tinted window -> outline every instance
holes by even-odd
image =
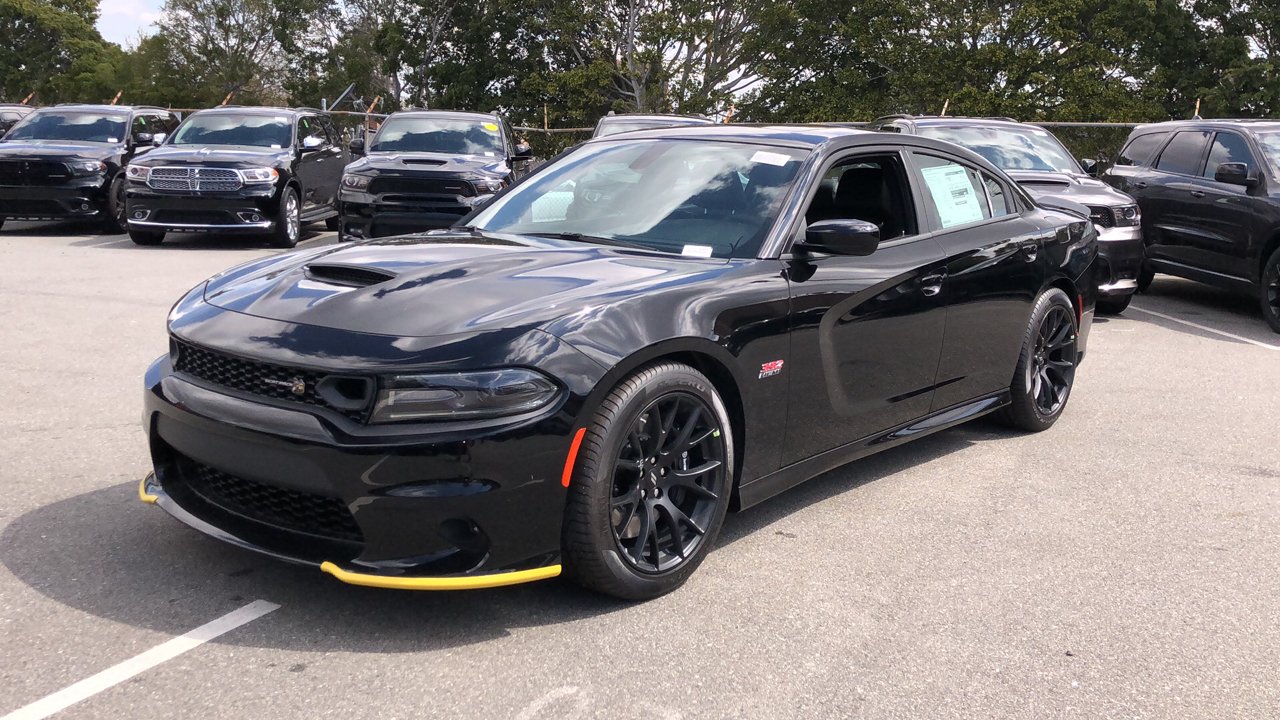
[[[1160,157],[1156,165],[1156,169],[1167,172],[1191,175],[1196,175],[1200,173],[1204,149],[1210,135],[1208,131],[1184,131],[1176,133],[1170,142],[1161,153]]]
[[[106,114],[90,112],[60,111],[41,111],[30,115],[7,136],[7,140],[56,140],[118,143],[123,141],[128,131],[128,114]]]
[[[1001,126],[973,126],[921,125],[918,130],[918,135],[939,139],[960,145],[981,155],[995,166],[1005,170],[1017,170],[1048,171],[1079,174],[1081,169],[1076,162],[1051,133],[1038,127],[1017,125]]]
[[[980,174],[975,170],[940,157],[916,154],[915,158],[925,185],[925,194],[936,210],[942,227],[946,228],[991,218],[992,214]]]
[[[1168,133],[1155,133],[1135,137],[1130,140],[1121,152],[1117,161],[1118,165],[1149,165],[1150,158],[1163,141],[1168,137]]]
[[[1210,178],[1214,177],[1217,167],[1223,163],[1243,163],[1247,165],[1249,172],[1255,171],[1256,166],[1247,143],[1243,137],[1234,133],[1224,132],[1219,132],[1215,137],[1203,175]]]
[[[1255,137],[1262,149],[1263,154],[1273,167],[1280,168],[1280,133],[1274,132],[1257,133]]]
[[[193,115],[176,131],[171,143],[175,145],[220,145],[282,148],[290,146],[292,141],[292,124],[288,116],[264,114],[245,114],[219,112]]]
[[[998,180],[983,172],[982,177],[986,189],[992,216],[997,217],[1013,214],[1014,210],[1013,202],[1006,192],[1004,186]]]

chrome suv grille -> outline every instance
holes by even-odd
[[[313,371],[242,359],[202,348],[176,339],[172,341],[173,369],[216,385],[264,397],[306,404],[332,410],[356,422],[365,422],[372,400],[374,383],[368,378],[330,375]]]
[[[362,533],[347,505],[339,498],[278,487],[235,476],[182,456],[178,461],[182,479],[188,488],[206,502],[245,518],[286,530],[346,542],[363,542]]]
[[[218,192],[236,191],[244,185],[238,173],[235,169],[199,167],[156,167],[151,170],[147,183],[152,189],[167,190]]]

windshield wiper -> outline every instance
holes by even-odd
[[[594,244],[629,248],[653,251],[654,248],[641,244],[616,239],[573,232],[536,232],[534,233],[522,233],[530,236],[573,241]]]

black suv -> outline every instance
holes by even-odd
[[[1003,170],[1039,201],[1066,208],[1073,204],[1085,207],[1098,232],[1100,253],[1098,311],[1116,315],[1126,309],[1137,289],[1143,258],[1139,208],[1134,199],[1113,189],[1090,175],[1096,172],[1097,164],[1091,160],[1076,161],[1058,139],[1046,129],[1006,118],[941,117],[897,115],[880,118],[870,124],[871,129],[920,135],[951,142],[976,152]]]
[[[667,114],[617,114],[612,111],[599,120],[592,135],[593,138],[640,130],[715,124],[713,120],[698,116]]]
[[[347,166],[342,179],[340,240],[352,240],[416,232],[449,226],[529,171],[533,157],[529,145],[515,141],[510,125],[499,115],[469,112],[408,110],[390,114],[366,148],[361,137],[352,141],[352,154],[364,156]]]
[[[99,219],[106,233],[124,232],[123,169],[137,154],[150,149],[178,124],[174,114],[159,108],[98,105],[60,105],[36,110],[17,123],[0,142],[0,225],[7,219],[42,220],[75,219]]]
[[[1211,284],[1259,294],[1264,317],[1272,329],[1280,334],[1280,184],[1275,179],[1280,172],[1280,121],[1229,120],[1167,122],[1140,126],[1131,133],[1116,162],[1103,177],[1109,184],[1134,196],[1142,207],[1142,228],[1147,246],[1146,283],[1156,271]]]
[[[22,119],[32,112],[34,108],[30,106],[21,104],[0,103],[0,138]]]
[[[299,241],[302,224],[325,220],[331,229],[337,229],[337,189],[349,155],[329,117],[322,110],[224,106],[191,114],[161,146],[128,166],[127,212],[129,236],[138,245],[158,245],[168,232],[202,232],[268,234],[275,246],[292,247]]]

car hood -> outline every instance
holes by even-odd
[[[148,152],[144,158],[140,158],[134,163],[147,166],[190,165],[232,167],[284,167],[289,161],[292,152],[288,149],[241,146],[181,146],[163,145]]]
[[[126,150],[124,144],[37,140],[31,141],[18,141],[0,142],[0,158],[13,159],[70,160],[104,160],[118,156]]]
[[[347,172],[375,172],[381,174],[445,174],[453,176],[472,174],[489,177],[505,176],[509,172],[509,168],[503,159],[497,157],[419,152],[373,152],[348,165]]]
[[[1135,204],[1133,198],[1092,177],[1063,173],[1012,170],[1005,172],[1022,187],[1038,199],[1044,197],[1061,199],[1087,206],[1114,206]]]
[[[284,255],[251,263],[213,278],[204,289],[205,301],[218,307],[273,320],[400,337],[422,337],[521,327],[538,327],[575,313],[590,313],[610,303],[724,273],[730,261],[509,235],[432,234],[378,239]]]

